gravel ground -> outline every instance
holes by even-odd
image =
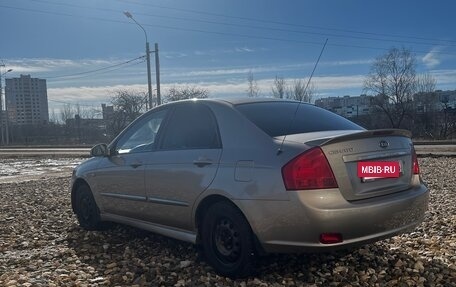
[[[5,158],[0,155],[0,183],[18,182],[22,181],[44,179],[52,177],[58,177],[67,176],[75,166],[82,162],[83,158],[79,157],[74,158],[58,157],[48,157],[22,158]]]
[[[79,228],[71,211],[68,188],[69,177],[52,178],[16,183],[0,183],[0,286],[456,286],[456,178],[454,174],[456,167],[456,157],[420,158],[422,173],[431,190],[430,209],[423,224],[412,233],[375,243],[356,250],[327,254],[285,255],[272,255],[260,260],[255,276],[241,280],[232,280],[216,275],[208,265],[201,261],[192,245],[125,226],[115,225],[111,229],[100,232],[88,232]]]

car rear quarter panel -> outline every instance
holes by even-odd
[[[301,143],[286,143],[286,147],[282,152],[278,152],[281,142],[271,138],[228,104],[217,103],[210,106],[217,118],[223,149],[216,177],[207,190],[200,195],[193,207],[193,222],[195,222],[195,214],[198,206],[205,198],[211,195],[220,195],[235,203],[249,220],[252,230],[256,230],[256,224],[255,217],[259,214],[254,214],[238,203],[242,201],[249,201],[267,205],[271,202],[287,202],[289,198],[284,186],[281,171],[283,165],[300,153],[309,148]]]
[[[210,194],[220,194],[232,199],[251,200],[289,200],[285,190],[281,173],[281,169],[285,162],[295,156],[298,152],[303,150],[303,144],[298,148],[291,149],[285,154],[278,153],[279,146],[277,142],[258,128],[229,104],[224,105],[219,103],[210,106],[216,116],[221,136],[223,149],[216,177],[209,188],[203,196]]]

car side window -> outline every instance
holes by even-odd
[[[169,110],[162,110],[154,113],[142,119],[137,123],[131,127],[117,143],[116,146],[116,150],[118,154],[136,153],[141,152],[150,151],[154,148],[159,130]]]
[[[188,103],[184,105],[178,105],[175,109],[164,133],[160,148],[164,150],[200,149],[212,149],[221,147],[216,121],[214,116],[208,107],[199,103]]]

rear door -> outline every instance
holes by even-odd
[[[216,174],[222,150],[216,119],[209,107],[200,102],[187,102],[177,104],[165,128],[157,150],[152,157],[146,159],[145,172],[147,197],[149,206],[148,212],[149,220],[159,224],[185,229],[190,228],[192,210],[193,204],[197,197],[210,185]]]

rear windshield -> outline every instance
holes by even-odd
[[[363,130],[363,128],[356,124],[338,115],[321,108],[308,104],[300,104],[297,110],[298,102],[262,102],[260,103],[236,104],[236,108],[245,116],[257,126],[272,137],[280,136],[288,134],[295,134],[321,131],[340,130]],[[297,116],[294,118],[295,111]]]

